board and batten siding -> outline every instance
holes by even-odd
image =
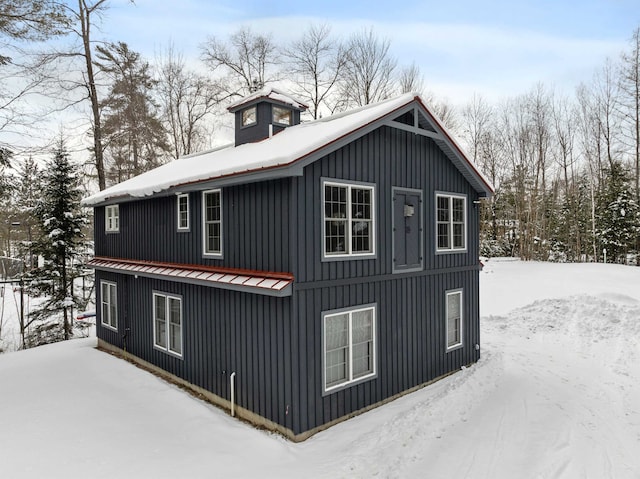
[[[424,270],[441,270],[478,265],[479,252],[477,239],[479,234],[477,194],[451,162],[430,138],[388,127],[381,127],[344,147],[305,167],[304,176],[292,179],[291,207],[297,226],[293,228],[291,242],[293,271],[297,284],[301,283],[381,276],[393,273],[393,244],[392,204],[394,187],[422,191],[423,246]],[[335,261],[322,261],[323,242],[322,231],[323,214],[322,195],[322,178],[375,184],[375,217],[376,257]],[[465,195],[467,199],[467,251],[437,255],[435,244],[435,192],[445,192]]]
[[[118,292],[118,332],[98,326],[96,334],[99,338],[199,387],[203,388],[226,400],[230,399],[230,374],[236,372],[236,404],[289,429],[293,429],[291,410],[294,384],[292,372],[290,297],[281,298],[165,281],[96,271],[97,281],[106,280],[117,283]],[[152,301],[153,292],[169,293],[181,297],[183,329],[183,354],[180,358],[154,347]],[[101,313],[99,309],[97,321],[99,325]],[[126,330],[126,345],[123,339]]]
[[[292,217],[297,223],[291,234],[293,272],[296,279],[294,286],[292,334],[294,354],[300,361],[293,363],[294,375],[299,386],[294,401],[300,407],[294,409],[294,433],[311,430],[452,372],[478,360],[480,352],[475,345],[479,344],[478,249],[478,195],[446,156],[430,138],[384,126],[306,166],[302,177],[293,178],[291,198]],[[322,312],[351,307],[376,303],[377,333],[377,374],[375,378],[323,395]],[[376,257],[323,262],[323,226],[322,179],[368,183],[375,186],[375,221]],[[423,269],[418,271],[393,271],[393,195],[399,188],[422,193],[422,241]],[[441,254],[436,253],[435,216],[436,192],[466,195],[467,213],[467,251]],[[463,289],[464,347],[446,352],[446,290]]]
[[[95,207],[95,256],[189,264],[199,264],[265,271],[288,272],[290,267],[289,262],[289,199],[290,179],[276,180],[222,188],[223,216],[223,258],[219,259],[203,257],[202,220],[202,191],[189,193],[190,230],[185,232],[177,230],[177,202],[176,195],[119,203],[120,222],[120,233],[104,233],[104,207]]]
[[[298,434],[315,429],[459,369],[479,359],[478,234],[477,193],[431,139],[414,133],[383,126],[306,166],[302,176],[223,188],[223,260],[202,258],[201,192],[190,193],[190,232],[177,232],[175,196],[120,204],[120,234],[104,234],[104,207],[96,208],[96,255],[294,273],[292,297],[279,298],[180,283],[97,272],[97,278],[117,282],[119,311],[126,310],[126,319],[119,320],[117,333],[98,326],[98,337],[122,349],[125,330],[127,351],[225,399],[229,399],[229,374],[237,372],[237,404]],[[322,312],[354,307],[376,304],[377,377],[324,395],[323,387]],[[322,178],[375,184],[375,258],[323,261],[323,229]],[[399,189],[422,192],[422,271],[393,271],[393,193]],[[437,254],[435,246],[435,192],[461,194],[467,197],[467,251]],[[184,352],[182,360],[153,348],[152,294],[154,290],[182,296]],[[446,291],[463,289],[463,347],[446,352]]]
[[[294,298],[279,298],[102,272],[97,273],[98,282],[102,279],[116,283],[118,290],[118,332],[98,326],[98,337],[193,384],[208,390],[224,399],[230,400],[229,375],[236,371],[236,403],[292,431],[295,436],[346,416],[477,361],[480,352],[474,346],[479,343],[478,312],[478,270],[471,270],[358,283],[343,286],[301,289],[294,293]],[[377,376],[372,379],[323,396],[322,378],[322,312],[370,303],[376,304],[376,323]],[[154,291],[176,295],[182,298],[183,324],[183,357],[179,358],[153,347],[152,295]],[[463,347],[446,353],[445,291],[462,288],[464,294],[463,317]]]
[[[480,344],[478,316],[478,269],[375,280],[339,286],[317,288],[299,289],[295,293],[293,317],[298,319],[291,322],[294,357],[300,358],[293,362],[293,373],[298,386],[294,403],[300,407],[292,408],[294,432],[307,431],[360,410],[459,369],[478,360],[480,352],[475,345]],[[377,374],[375,378],[323,395],[322,346],[322,312],[376,303],[377,339]],[[463,347],[446,352],[446,290],[463,289]]]

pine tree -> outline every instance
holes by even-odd
[[[97,55],[100,60],[100,67],[111,78],[112,82],[109,93],[103,102],[103,131],[105,143],[105,152],[108,162],[106,175],[111,183],[118,183],[160,165],[169,150],[166,132],[157,115],[158,108],[152,96],[152,89],[156,83],[151,75],[149,64],[141,59],[139,54],[129,49],[127,43],[120,43],[97,47]]]
[[[42,188],[42,180],[38,165],[32,157],[28,157],[27,159],[18,165],[13,202],[15,211],[11,215],[18,224],[22,241],[20,245],[20,257],[24,259],[26,269],[30,269],[34,264],[35,257],[32,251],[32,245],[34,238],[39,236],[38,220],[36,214],[35,209],[41,194]]]
[[[598,201],[597,221],[598,225],[597,234],[602,248],[606,248],[607,256],[613,261],[619,261],[633,246],[636,238],[640,231],[640,209],[631,190],[628,179],[628,174],[621,163],[614,161],[606,172],[606,186]]]
[[[11,235],[10,232],[12,219],[9,204],[13,187],[11,175],[8,172],[11,166],[9,160],[11,154],[9,150],[3,149],[0,145],[0,206],[0,233],[2,240],[0,243],[0,255],[6,254],[10,256],[10,248],[11,250],[10,239]]]
[[[36,321],[55,319],[62,322],[61,330],[57,328],[53,331],[50,327],[51,321],[41,322],[42,330],[48,331],[49,338],[37,338],[36,342],[45,342],[68,338],[72,335],[71,309],[81,305],[81,300],[73,292],[73,280],[80,276],[82,263],[78,260],[86,244],[83,230],[88,222],[85,214],[80,207],[81,196],[80,179],[77,166],[72,163],[61,140],[51,161],[46,165],[41,195],[35,209],[42,235],[33,243],[33,250],[43,258],[44,266],[30,270],[28,277],[30,290],[44,296],[45,300],[31,313],[28,325]]]

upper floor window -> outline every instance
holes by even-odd
[[[324,355],[323,359],[324,373],[324,391],[328,392],[346,385],[375,376],[376,372],[376,332],[375,305],[337,312],[328,312],[323,315],[323,335]]]
[[[246,109],[242,111],[241,116],[242,114],[242,120],[241,122],[242,126],[249,126],[255,124],[257,121],[257,107],[253,106]]]
[[[218,256],[222,256],[222,202],[221,189],[203,192],[203,251],[204,255]]]
[[[189,222],[189,194],[178,194],[177,197],[177,229],[184,231],[189,230],[190,227]]]
[[[274,105],[272,108],[272,122],[278,124],[290,126],[292,122],[292,114],[291,110]]]
[[[119,205],[109,205],[105,207],[105,232],[119,232]]]
[[[466,250],[466,236],[467,232],[466,219],[466,196],[443,194],[436,194],[436,237],[437,251],[462,251]]]
[[[460,347],[462,344],[462,324],[462,290],[457,290],[455,291],[450,291],[446,293],[446,338],[447,350],[449,350]]]
[[[163,293],[153,292],[153,317],[154,347],[161,349],[178,356],[182,356],[182,309],[181,305],[182,301],[180,297]]]
[[[364,256],[371,256],[375,254],[374,222],[375,206],[375,191],[374,186],[326,181],[323,184],[324,251],[324,258]]]
[[[100,281],[101,320],[101,324],[111,329],[117,330],[117,288],[115,283],[104,281]]]

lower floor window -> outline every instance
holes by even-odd
[[[456,291],[450,291],[446,293],[446,330],[447,350],[459,347],[462,345],[462,293],[461,289]]]
[[[101,309],[101,324],[117,331],[117,288],[115,283],[104,281],[100,281]]]
[[[324,390],[328,391],[375,375],[375,306],[370,306],[351,310],[323,314],[324,352]]]
[[[182,315],[181,298],[177,296],[161,293],[153,292],[153,312],[154,346],[158,348],[182,357]]]

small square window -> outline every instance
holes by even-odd
[[[119,205],[110,205],[105,207],[105,232],[119,232]]]
[[[249,126],[255,124],[257,121],[257,107],[253,106],[246,109],[242,111],[242,126]]]
[[[272,118],[273,123],[283,125],[287,125],[287,126],[291,125],[292,121],[292,111],[288,109],[273,105],[272,110],[273,113]]]

